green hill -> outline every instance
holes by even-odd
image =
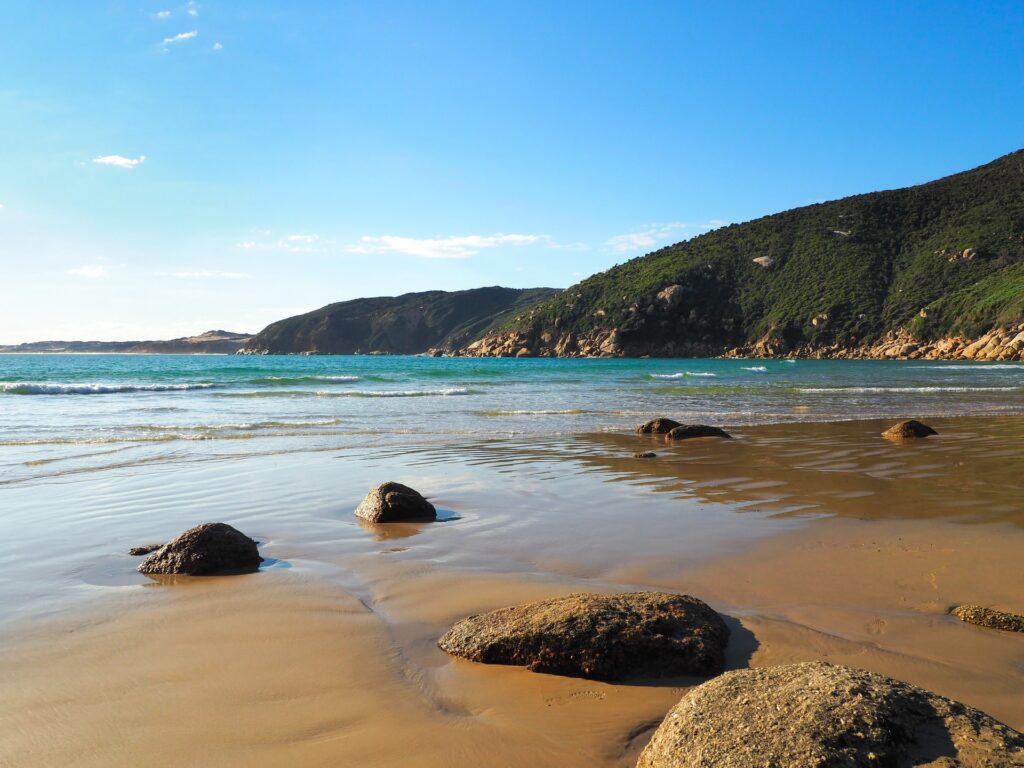
[[[587,279],[514,318],[468,350],[467,354],[555,354],[689,355],[721,354],[732,348],[808,354],[814,350],[863,348],[905,330],[924,342],[952,335],[975,337],[995,327],[1024,322],[1024,151],[1019,151],[976,169],[918,186],[860,195],[795,209],[722,228],[635,259]]]
[[[487,287],[454,292],[432,291],[405,294],[397,297],[365,298],[331,304],[311,312],[274,322],[251,339],[243,351],[248,354],[356,354],[361,353],[418,354],[434,348],[454,350],[471,342],[511,316],[558,292],[549,288],[521,289]]]

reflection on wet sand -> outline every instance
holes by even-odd
[[[637,483],[661,493],[779,514],[839,515],[863,519],[940,518],[1005,521],[1024,526],[1024,494],[1020,493],[1024,462],[1019,446],[1024,434],[1024,418],[999,418],[934,420],[940,436],[913,442],[891,443],[879,435],[891,422],[876,421],[754,426],[733,430],[737,439],[730,441],[707,439],[674,443],[659,435],[593,433],[564,439],[534,440],[528,444],[510,440],[450,448],[426,447],[420,451],[418,461],[429,465],[457,452],[470,464],[529,467],[532,475],[553,480],[564,474],[564,462],[577,464],[580,471],[602,473],[610,481]],[[656,450],[656,459],[635,458],[633,452]]]

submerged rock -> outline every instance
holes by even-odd
[[[963,621],[969,623],[984,627],[1006,631],[1024,632],[1024,616],[995,610],[975,605],[961,605],[953,609],[952,613]]]
[[[136,569],[144,574],[172,574],[205,575],[228,572],[243,572],[256,570],[262,561],[255,541],[231,526],[223,523],[204,523],[188,530],[153,552]]]
[[[1024,736],[980,711],[906,683],[865,671],[818,662],[728,672],[688,692],[666,717],[637,761],[637,768],[696,768],[712,765],[724,768],[871,766],[902,768],[927,765],[999,768],[1024,765]]]
[[[635,452],[633,455],[634,458],[655,458],[657,454],[651,451],[644,451],[642,452]]]
[[[385,482],[374,489],[368,494],[355,510],[355,515],[370,522],[381,523],[415,520],[436,520],[436,508],[418,492],[404,485],[394,482]]]
[[[636,432],[640,434],[664,434],[669,432],[674,428],[680,426],[680,423],[668,418],[657,418],[647,422],[637,428]]]
[[[149,544],[131,548],[127,551],[130,556],[141,556],[149,554],[164,546],[164,544]]]
[[[674,428],[667,433],[668,439],[675,440],[709,437],[715,437],[727,439],[732,439],[728,433],[721,429],[716,427],[705,425],[687,424],[689,425],[680,425]]]
[[[653,592],[640,592],[611,595],[579,594],[473,615],[455,624],[438,642],[440,648],[451,654],[484,663],[525,666],[532,671],[600,679],[717,674],[722,670],[729,631],[721,617],[705,603],[691,596]]]
[[[898,440],[914,438],[921,438],[938,434],[934,429],[916,420],[905,420],[894,425],[882,433],[882,436],[891,440]]]

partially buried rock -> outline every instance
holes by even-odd
[[[911,685],[870,672],[818,662],[729,672],[693,689],[670,711],[639,758],[636,768],[695,768],[712,765],[724,768],[871,766],[907,768],[914,766],[984,766],[991,768],[1024,765],[1024,736],[978,710]]]
[[[255,541],[231,526],[223,523],[205,523],[189,529],[151,554],[136,569],[144,574],[169,574],[210,575],[219,573],[246,572],[256,570],[262,561]]]
[[[638,427],[636,431],[640,434],[664,434],[669,432],[674,428],[680,426],[679,422],[666,418],[656,418]]]
[[[729,630],[720,616],[704,602],[692,596],[652,592],[642,592],[611,595],[579,594],[470,616],[454,625],[438,642],[440,648],[451,654],[484,663],[525,666],[532,671],[609,680],[633,677],[702,676],[722,671]]]
[[[370,522],[379,523],[406,521],[431,520],[436,519],[436,508],[418,492],[404,485],[394,482],[385,482],[374,489],[368,494],[355,510],[355,515]]]
[[[1006,631],[1024,632],[1024,616],[1000,611],[975,605],[961,605],[953,609],[952,613],[963,621],[969,623],[984,627]]]
[[[731,439],[731,435],[719,428],[713,426],[688,424],[678,426],[669,431],[667,435],[668,439],[675,440],[680,440],[696,438],[713,437]]]
[[[634,458],[655,458],[657,454],[651,451],[644,451],[642,452],[636,452],[633,454]]]
[[[894,425],[882,433],[882,436],[891,440],[898,440],[918,438],[922,438],[938,434],[934,429],[916,420],[905,420]]]
[[[131,548],[127,551],[130,556],[143,556],[151,553],[165,545],[161,544],[149,544]]]

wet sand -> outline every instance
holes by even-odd
[[[147,467],[121,476],[75,480],[80,509],[25,535],[57,577],[38,577],[51,598],[45,615],[14,614],[3,633],[0,765],[281,765],[631,766],[656,723],[695,679],[613,685],[451,660],[434,645],[448,625],[470,613],[571,592],[653,588],[697,594],[725,615],[732,630],[730,668],[824,659],[882,672],[966,702],[1021,730],[1024,723],[1024,636],[965,625],[946,612],[963,601],[1024,613],[1024,500],[1021,493],[1023,419],[936,420],[941,437],[910,445],[886,445],[875,422],[737,429],[739,440],[673,445],[628,435],[601,434],[524,445],[499,439],[452,447],[385,446],[369,451],[178,468],[172,498],[150,516],[137,512],[169,478]],[[215,512],[259,538],[275,566],[250,576],[153,582],[132,575],[122,544],[158,540],[200,512]],[[359,494],[385,473],[420,488],[460,519],[429,525],[360,528],[350,517]],[[41,485],[6,495],[14,522],[28,522],[32,503],[56,510],[61,496]],[[46,533],[77,542],[42,554]],[[29,570],[23,554],[21,575],[0,585],[4,602]],[[122,511],[99,502],[113,492],[133,501]],[[631,451],[651,445],[660,455],[654,460],[632,459]],[[201,498],[189,503],[178,486]]]

